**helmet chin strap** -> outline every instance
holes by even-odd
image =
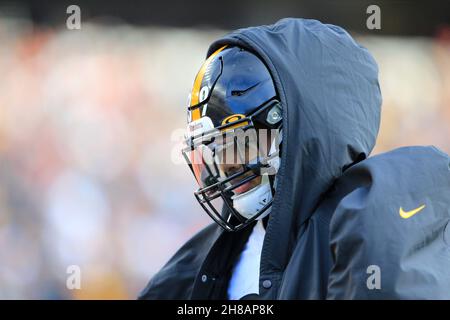
[[[272,193],[270,184],[269,179],[267,175],[263,175],[261,183],[256,187],[244,193],[232,196],[231,198],[233,201],[233,206],[239,213],[239,214],[248,219],[253,217],[268,203],[272,200]],[[262,215],[258,217],[258,220],[263,218],[269,214],[271,210],[270,206]]]

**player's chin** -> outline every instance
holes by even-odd
[[[261,178],[259,177],[256,178],[234,189],[233,191],[235,195],[239,195],[247,192],[258,186],[260,183]]]

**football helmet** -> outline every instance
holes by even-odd
[[[199,203],[215,222],[228,231],[237,231],[270,213],[276,186],[275,182],[280,160],[280,152],[282,121],[282,108],[269,70],[257,55],[241,48],[224,46],[209,56],[201,67],[196,77],[188,102],[188,126],[182,153],[200,187],[194,194]]]

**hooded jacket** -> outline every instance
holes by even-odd
[[[450,158],[434,147],[406,147],[368,158],[374,146],[379,129],[381,101],[377,64],[367,50],[355,42],[349,34],[340,27],[306,19],[284,19],[272,25],[240,29],[213,43],[208,50],[207,57],[223,45],[238,46],[256,53],[265,63],[271,72],[283,109],[283,139],[281,163],[277,178],[277,188],[267,226],[261,257],[259,299],[381,299],[426,298],[450,299]],[[247,240],[252,227],[231,234],[213,223],[201,231],[185,244],[152,279],[141,294],[139,299],[225,299],[232,268]]]

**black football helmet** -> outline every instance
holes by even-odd
[[[267,215],[270,211],[275,191],[276,174],[279,167],[282,119],[282,108],[269,70],[257,55],[241,48],[224,46],[207,58],[197,75],[189,98],[188,115],[188,128],[182,152],[200,187],[194,194],[199,203],[215,222],[228,231],[236,231]]]

